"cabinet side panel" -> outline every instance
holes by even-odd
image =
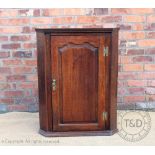
[[[51,113],[50,100],[51,102],[50,95],[50,88],[49,84],[50,80],[50,72],[49,74],[50,68],[50,63],[48,59],[50,59],[49,53],[50,55],[48,44],[49,41],[47,40],[49,39],[44,33],[38,32],[37,33],[37,53],[38,75],[38,80],[39,98],[39,110],[40,124],[40,128],[45,131],[47,131],[51,130],[52,122],[52,121],[48,118],[53,119],[49,117],[49,113]],[[48,63],[48,68],[47,66]]]
[[[111,64],[110,70],[111,74],[110,81],[110,128],[111,130],[115,130],[117,127],[117,85],[118,69],[118,29],[114,29],[112,33],[112,43]]]

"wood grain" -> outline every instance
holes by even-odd
[[[89,29],[81,29],[36,29],[37,33],[38,64],[38,74],[39,96],[39,113],[41,134],[53,136],[63,136],[96,135],[111,135],[117,131],[117,117],[116,113],[117,105],[117,87],[118,65],[118,28],[114,29],[113,28],[105,29],[101,28]],[[52,92],[52,79],[56,79],[56,90]],[[104,47],[108,47],[109,51],[108,56],[104,56]],[[109,113],[106,121],[103,117],[103,112]]]
[[[104,125],[102,116],[104,100],[104,94],[100,96],[98,88],[101,82],[104,87],[104,81],[102,69],[102,64],[98,62],[99,57],[103,57],[103,52],[98,50],[101,50],[100,45],[101,36],[94,36],[88,35],[90,36],[66,36],[65,40],[60,36],[55,36],[51,37],[51,44],[53,44],[52,53],[52,60],[56,61],[52,64],[52,72],[53,78],[56,78],[57,82],[57,90],[53,92],[53,107],[55,114],[53,117],[53,126],[54,131],[62,131],[85,130],[103,130]],[[101,78],[97,77],[99,72]],[[98,99],[99,96],[101,100]]]

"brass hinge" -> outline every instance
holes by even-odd
[[[103,114],[103,121],[105,121],[105,123],[108,119],[108,112],[103,112],[102,116]]]
[[[52,79],[52,90],[55,91],[56,89],[56,79]]]
[[[108,56],[109,49],[107,45],[106,47],[104,47],[103,51],[103,55],[106,56]]]

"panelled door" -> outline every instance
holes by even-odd
[[[72,35],[60,36],[51,36],[51,51],[52,81],[52,95],[53,127],[53,131],[75,131],[104,130],[106,122],[104,115],[107,109],[105,104],[106,100],[107,75],[106,66],[107,62],[106,57],[107,48],[105,51],[105,41],[104,34],[98,34],[82,35],[83,34],[71,36]]]

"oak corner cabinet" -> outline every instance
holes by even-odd
[[[101,28],[81,29],[78,28],[74,29],[36,29],[37,35],[38,66],[39,107],[40,127],[40,134],[50,137],[55,136],[98,136],[111,135],[117,132],[117,117],[116,113],[117,101],[117,86],[118,64],[118,28],[106,28],[108,29]]]

